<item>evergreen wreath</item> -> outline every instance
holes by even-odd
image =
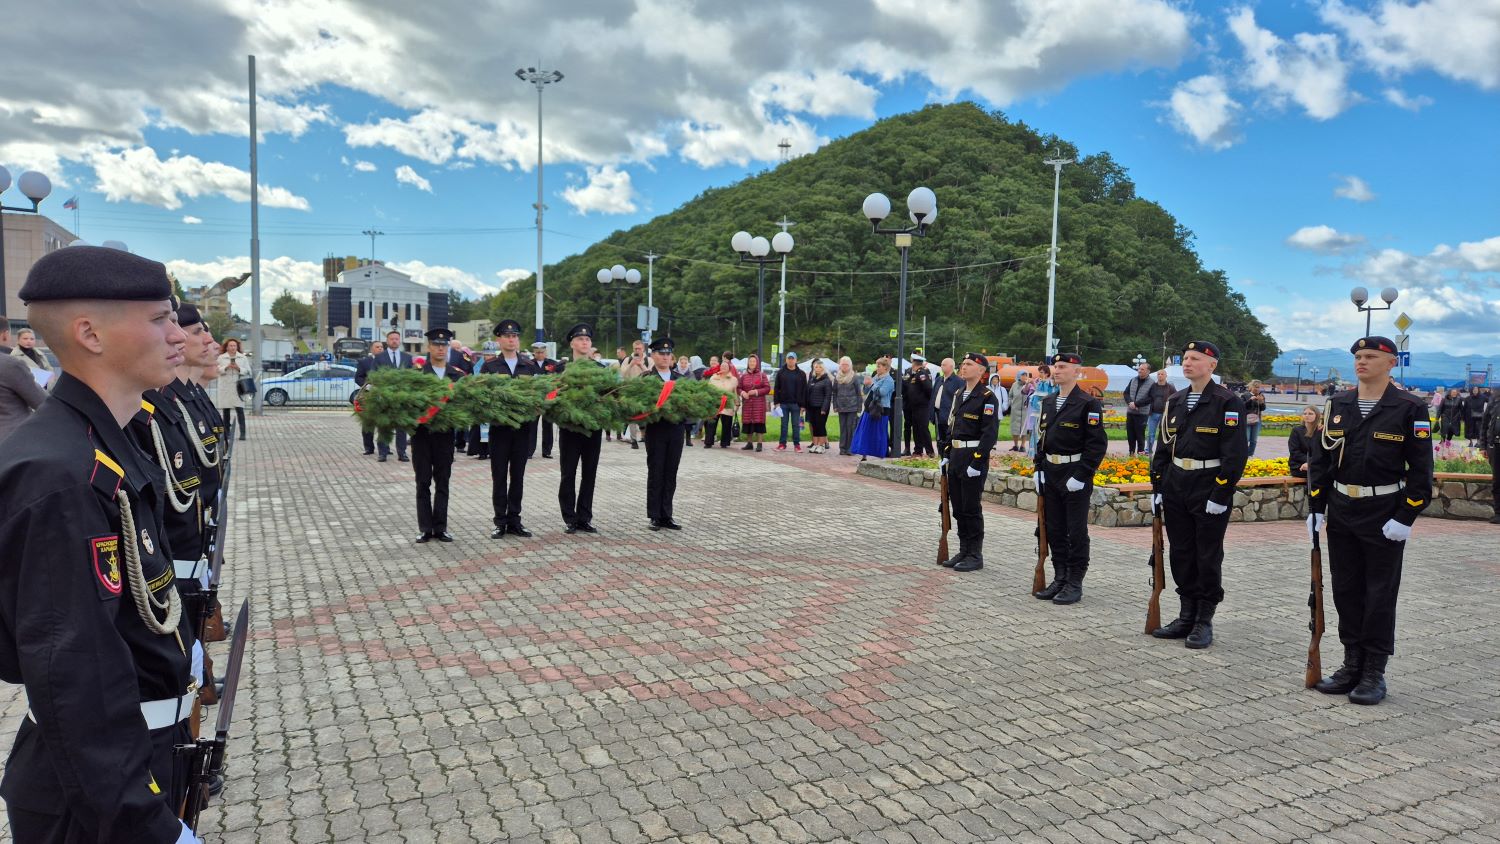
[[[718,412],[726,395],[708,382],[680,378],[669,383],[673,385],[662,403],[662,396],[667,383],[650,374],[625,382],[613,397],[624,420],[645,424],[660,422],[684,423],[707,419]]]
[[[553,388],[545,395],[544,412],[548,420],[567,430],[587,434],[597,431],[619,427],[622,423],[617,405],[612,399],[613,394],[621,388],[618,372],[613,368],[599,366],[590,361],[580,361],[569,364],[560,375],[554,376]]]
[[[416,369],[388,368],[375,369],[370,374],[365,388],[355,402],[355,411],[363,427],[384,433],[397,430],[413,431],[419,426],[425,426],[434,431],[453,431],[470,427],[472,419],[463,406],[452,402],[455,388],[451,381]]]
[[[537,419],[542,411],[545,397],[555,386],[555,376],[533,376],[513,377],[502,374],[481,374],[461,379],[456,385],[451,404],[460,406],[464,413],[477,422],[505,427],[518,428]]]

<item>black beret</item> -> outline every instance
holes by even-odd
[[[1212,342],[1200,340],[1195,340],[1188,343],[1183,349],[1184,353],[1190,351],[1197,352],[1215,359],[1219,359],[1221,355],[1219,348]]]
[[[965,360],[977,362],[982,366],[988,368],[988,361],[986,356],[975,353],[967,353],[964,357]]]
[[[1360,339],[1353,344],[1350,349],[1351,354],[1363,350],[1373,350],[1394,355],[1398,353],[1395,343],[1388,338],[1381,336],[1369,336]]]
[[[433,328],[425,333],[426,338],[431,342],[436,343],[449,343],[454,337],[453,332],[446,328]]]
[[[1066,362],[1078,365],[1082,365],[1083,362],[1080,354],[1063,352],[1052,355],[1048,362],[1052,364]]]
[[[70,246],[48,253],[35,262],[18,294],[23,303],[46,301],[90,299],[134,301],[165,301],[172,296],[172,285],[163,264],[115,248],[94,246]]]
[[[511,319],[505,319],[498,322],[493,331],[494,336],[500,336],[506,334],[512,334],[519,335],[521,332],[521,326],[519,322]]]
[[[674,345],[672,340],[667,337],[662,337],[654,339],[650,344],[649,347],[652,352],[664,352],[671,353],[674,349]]]
[[[576,337],[587,337],[592,338],[593,334],[593,327],[587,323],[578,323],[571,327],[566,334],[566,340],[570,341]]]
[[[176,308],[176,312],[179,326],[186,328],[203,322],[199,308],[191,304],[182,303]]]

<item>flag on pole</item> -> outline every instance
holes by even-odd
[[[75,195],[66,202],[64,203],[63,208],[69,210],[77,210],[79,206],[78,197]]]

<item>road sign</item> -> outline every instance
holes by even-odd
[[[659,308],[642,305],[638,305],[637,329],[645,331],[655,331],[658,327]]]
[[[1404,352],[1409,350],[1409,335],[1404,333],[1399,335],[1395,338],[1399,352]]]
[[[892,328],[889,332],[889,337],[893,339],[898,336],[898,329]]]
[[[1403,367],[1410,366],[1411,362],[1410,351],[1400,351],[1398,354],[1398,364]]]
[[[1407,313],[1403,312],[1393,321],[1396,328],[1402,332],[1406,332],[1413,323],[1412,319]]]

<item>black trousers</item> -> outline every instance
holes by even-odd
[[[1126,412],[1126,432],[1128,453],[1132,454],[1143,453],[1146,449],[1146,433],[1149,414],[1136,414]]]
[[[471,456],[482,457],[489,457],[489,442],[482,441],[480,424],[476,424],[470,427],[467,439],[467,444],[466,453]]]
[[[722,447],[728,447],[732,438],[734,416],[718,414],[708,420],[704,427],[704,442],[709,443],[714,440],[716,427],[719,431],[719,442]]]
[[[592,506],[596,475],[602,440],[601,431],[584,434],[560,428],[558,435],[558,445],[560,453],[560,483],[558,497],[564,522],[569,525],[591,523],[593,516]],[[578,478],[580,463],[583,477]]]
[[[231,408],[225,408],[221,409],[226,437],[231,430],[230,420],[232,411],[238,415],[236,417],[238,425],[238,435],[240,439],[245,439],[245,411],[243,406]]]
[[[539,436],[541,441],[543,458],[552,456],[554,445],[553,424],[545,420],[539,420],[532,425],[541,430],[533,431],[530,438],[529,456],[535,456],[536,442]]]
[[[446,531],[451,470],[455,451],[455,437],[450,431],[432,432],[424,426],[419,426],[410,439],[413,466],[415,471],[417,511],[419,527],[421,533],[435,535]]]
[[[1396,606],[1406,543],[1387,540],[1380,530],[1396,511],[1402,497],[1400,493],[1355,501],[1334,490],[1327,512],[1328,553],[1334,603],[1337,610],[1339,639],[1345,648],[1358,647],[1368,653],[1389,656],[1394,653]]]
[[[644,436],[648,469],[646,505],[648,518],[654,521],[667,521],[673,518],[673,500],[675,493],[678,471],[685,443],[680,423],[659,422],[646,425]]]
[[[529,423],[519,428],[491,424],[489,431],[489,457],[492,481],[493,520],[496,527],[522,527],[521,516],[526,464],[535,438],[534,423]]]
[[[1078,492],[1067,492],[1066,479],[1060,471],[1055,480],[1051,471],[1045,470],[1047,475],[1043,488],[1047,541],[1055,570],[1068,582],[1081,581],[1089,566],[1090,558],[1090,542],[1088,527],[1090,499],[1093,487],[1091,482]]]
[[[930,426],[930,415],[924,408],[917,413],[913,413],[908,422],[912,433],[913,451],[930,455],[934,453],[932,437]]]
[[[987,457],[973,458],[974,450],[953,449],[948,466],[948,477],[950,513],[956,525],[960,543],[960,553],[982,554],[984,534],[984,522],[981,505],[981,498],[989,466]],[[970,477],[966,471],[971,464],[981,472],[977,477]]]
[[[1492,498],[1492,508],[1496,514],[1500,516],[1500,443],[1488,447],[1489,460],[1492,474],[1491,488]]]
[[[394,436],[398,456],[403,457],[407,455],[408,434],[403,430],[397,430]],[[375,438],[375,431],[367,430],[361,433],[366,453],[375,450],[377,444]],[[379,455],[388,456],[390,452],[390,440],[382,440],[378,443]]]
[[[1170,565],[1178,596],[1201,604],[1216,605],[1225,597],[1222,582],[1223,545],[1230,515],[1228,511],[1218,515],[1208,515],[1205,510],[1209,494],[1215,485],[1216,472],[1205,470],[1190,471],[1178,469],[1174,466],[1169,467],[1162,484],[1164,526],[1168,539]]]

